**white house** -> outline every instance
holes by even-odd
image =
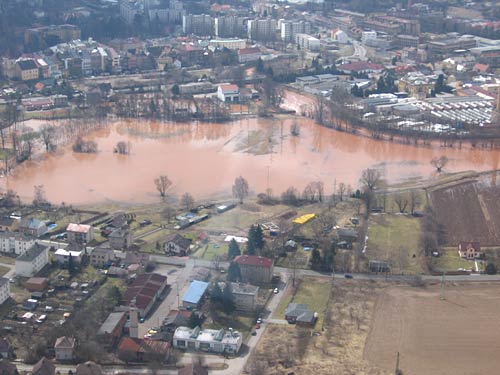
[[[222,84],[218,86],[217,96],[221,101],[226,102],[234,103],[239,101],[239,89],[237,85],[233,84]]]
[[[69,361],[73,360],[74,355],[75,343],[75,338],[63,336],[58,338],[57,339],[54,346],[55,354],[55,358],[59,361]]]
[[[69,242],[74,242],[82,244],[84,243],[88,243],[94,239],[94,228],[90,225],[70,223],[67,227],[66,230]]]
[[[340,44],[346,44],[349,42],[349,38],[348,36],[343,30],[339,29],[334,29],[336,30],[332,30],[331,37],[332,35],[332,39],[336,40]]]
[[[26,277],[32,277],[42,269],[48,263],[49,259],[48,253],[49,251],[47,247],[42,246],[38,244],[35,244],[23,254],[17,257],[15,261],[15,269],[16,275]]]
[[[17,232],[0,232],[0,252],[8,253],[13,254],[20,255],[24,253],[31,247],[35,244],[35,239],[30,235]]]
[[[0,305],[2,305],[10,296],[10,286],[9,279],[1,277],[0,278]]]
[[[253,61],[257,61],[262,55],[262,54],[261,50],[257,47],[251,47],[247,48],[243,48],[239,49],[237,53],[238,57],[238,62],[240,63],[244,63]]]
[[[58,249],[54,254],[54,260],[58,263],[62,265],[67,264],[69,261],[70,254],[73,260],[74,264],[79,264],[81,263],[83,251],[70,251],[63,249]]]
[[[230,328],[226,331],[223,329],[218,330],[208,329],[201,329],[197,327],[193,329],[181,326],[176,329],[173,338],[173,347],[178,349],[189,350],[198,350],[207,352],[222,353],[228,353],[235,354],[239,352],[242,344],[242,335],[237,331],[235,331]]]

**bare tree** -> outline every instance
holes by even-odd
[[[433,167],[436,168],[437,172],[441,172],[444,167],[448,164],[449,160],[446,156],[442,155],[444,156],[438,157],[440,158],[434,157],[430,162]]]
[[[326,111],[327,109],[326,99],[325,97],[321,95],[317,95],[315,99],[314,108],[314,115],[315,119],[318,124],[324,124]]]
[[[295,206],[299,204],[300,199],[299,195],[299,191],[294,187],[289,187],[286,191],[282,193],[281,198],[283,203],[286,204]]]
[[[360,179],[360,183],[365,187],[372,192],[378,188],[381,182],[382,176],[379,170],[375,169],[369,169],[362,170],[362,174]]]
[[[183,194],[181,198],[181,203],[186,209],[188,211],[192,209],[194,205],[194,201],[195,202],[193,197],[189,192],[188,194],[187,192]]]
[[[35,185],[34,188],[34,194],[33,205],[35,206],[39,206],[43,204],[47,203],[46,196],[45,192],[44,185]]]
[[[44,144],[47,152],[53,151],[55,147],[56,128],[53,126],[46,124],[41,127],[40,134],[42,141]]]
[[[116,153],[125,155],[130,153],[130,144],[123,141],[119,141],[115,147],[114,152]]]
[[[161,214],[166,220],[168,224],[171,220],[173,216],[174,218],[176,210],[173,208],[169,205],[168,205],[162,210]]]
[[[235,181],[233,187],[232,186],[233,196],[238,199],[239,199],[241,205],[243,202],[244,198],[248,196],[249,192],[249,186],[247,180],[241,176],[240,176],[235,179]]]
[[[172,183],[167,176],[163,175],[155,179],[154,181],[156,188],[160,194],[161,197],[164,198],[166,194],[167,189],[172,185]]]
[[[404,213],[405,212],[409,202],[407,197],[406,194],[400,193],[399,193],[395,195],[394,200],[395,202],[398,207],[400,213]]]
[[[294,119],[292,124],[290,130],[291,135],[297,137],[300,135],[300,126],[298,124],[296,119]]]
[[[97,153],[98,149],[98,144],[94,141],[86,141],[80,136],[78,136],[75,142],[72,147],[73,151],[79,153]]]
[[[410,211],[412,215],[415,213],[415,209],[421,204],[420,197],[417,191],[415,190],[411,190],[410,193]]]
[[[347,188],[345,184],[341,182],[338,186],[338,192],[339,200],[342,201]]]

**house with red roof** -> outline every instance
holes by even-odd
[[[84,224],[69,223],[66,229],[68,238],[68,242],[73,242],[82,244],[84,243],[88,243],[94,239],[94,230],[93,226]]]
[[[239,102],[239,88],[237,85],[233,84],[222,84],[218,86],[217,96],[220,100],[224,102],[235,103]]]
[[[234,261],[239,266],[242,280],[242,282],[257,285],[265,284],[270,283],[273,275],[274,260],[264,257],[252,255],[240,255],[235,258]]]
[[[243,48],[238,50],[237,52],[238,58],[238,62],[240,63],[244,63],[253,61],[257,61],[262,55],[260,48],[256,47],[249,47],[247,48]]]
[[[127,363],[130,362],[141,362],[156,361],[162,363],[167,361],[170,350],[170,343],[163,341],[140,339],[127,337],[123,337],[118,346],[117,351],[118,357]]]
[[[146,273],[137,276],[135,280],[125,292],[122,298],[122,304],[126,306],[135,306],[138,310],[139,314],[144,317],[148,314],[154,305],[155,301],[159,300],[167,286],[167,277],[156,273]]]
[[[355,61],[357,62],[352,62],[344,64],[338,65],[337,69],[343,71],[348,74],[355,73],[365,74],[372,73],[379,73],[383,71],[384,67],[381,65],[368,62],[360,61]]]

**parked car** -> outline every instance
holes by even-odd
[[[353,275],[349,274],[345,274],[344,277],[347,279],[353,279]]]
[[[256,321],[257,324],[262,324],[263,321],[262,318],[259,317]]]
[[[260,324],[257,323],[255,326],[255,329],[260,329]]]
[[[251,334],[252,336],[256,336],[257,334],[257,333],[254,329]]]
[[[278,294],[279,293],[279,289],[278,288],[274,288],[273,292],[274,294]]]

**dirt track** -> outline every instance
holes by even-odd
[[[364,356],[371,364],[388,371],[394,371],[396,362],[396,354],[399,350],[401,357],[400,367],[405,374],[420,375],[474,375],[498,373],[500,366],[500,323],[498,306],[500,305],[500,285],[447,285],[445,289],[445,300],[440,300],[441,289],[439,284],[425,288],[397,287],[389,287],[378,297],[370,333],[365,345]]]

